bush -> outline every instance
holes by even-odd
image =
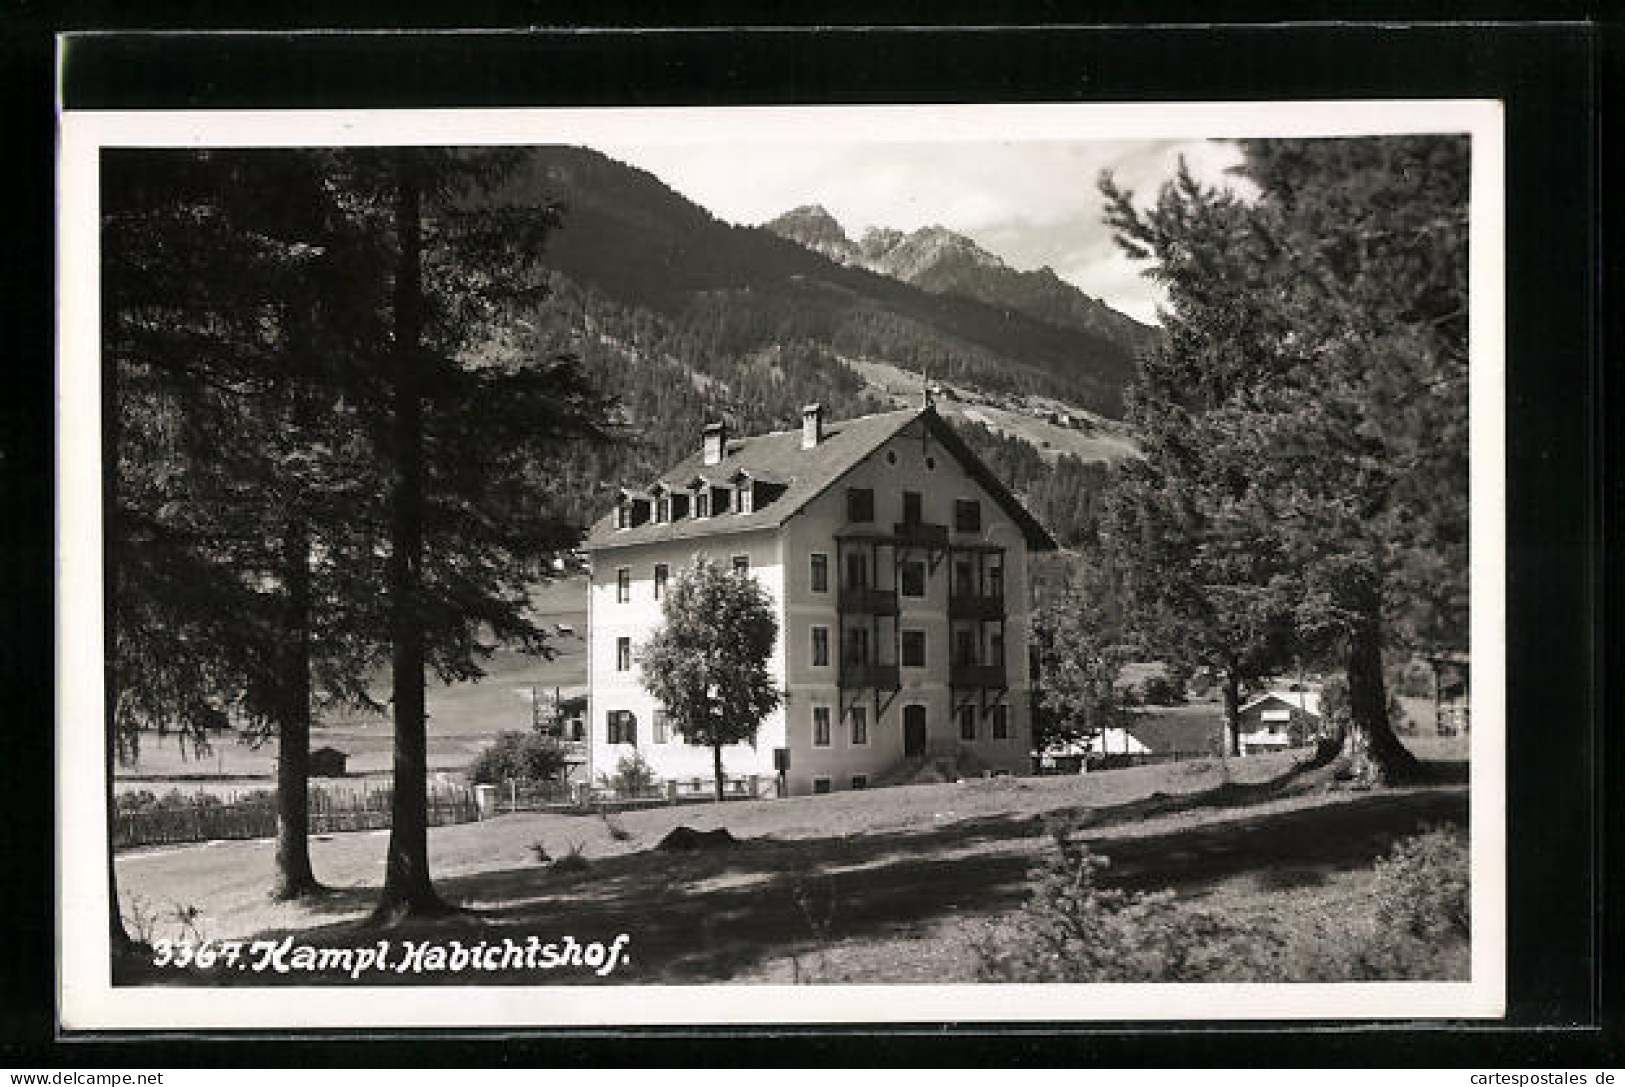
[[[614,776],[600,775],[600,783],[621,796],[636,796],[646,792],[655,784],[656,776],[652,767],[639,752],[635,751],[619,759]]]
[[[566,853],[551,862],[551,870],[564,873],[584,871],[590,867],[590,863],[584,854],[584,843],[578,841],[571,843]]]
[[[467,773],[471,781],[477,784],[497,784],[507,780],[548,781],[557,778],[566,763],[563,748],[556,739],[534,732],[508,731],[502,733],[470,763]]]
[[[1378,933],[1402,934],[1423,940],[1467,939],[1470,934],[1469,853],[1466,835],[1455,828],[1432,827],[1415,836],[1399,841],[1375,867],[1375,920]]]
[[[1465,835],[1456,829],[1434,828],[1398,842],[1374,866],[1371,913],[1354,926],[1331,928],[1323,923],[1314,937],[1296,939],[1284,955],[1284,981],[1465,980],[1470,974],[1469,915],[1469,854]]]
[[[1086,844],[1074,840],[1074,823],[1056,820],[1048,826],[1055,848],[1034,872],[1035,887],[1027,904],[1009,921],[990,930],[977,952],[979,977],[986,981],[1027,982],[1123,982],[1224,981],[1255,979],[1267,973],[1263,964],[1276,942],[1263,933],[1228,922],[1211,912],[1178,904],[1173,891],[1148,893],[1101,887],[1097,875],[1109,865],[1109,859],[1091,853]]]

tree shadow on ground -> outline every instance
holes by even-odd
[[[564,874],[537,865],[453,877],[437,881],[443,897],[468,909],[449,918],[405,922],[385,933],[355,920],[261,933],[256,938],[335,948],[367,946],[383,938],[441,943],[541,939],[609,942],[624,932],[629,938],[629,960],[606,979],[580,968],[367,976],[363,984],[553,984],[577,982],[681,983],[727,981],[768,961],[816,948],[827,920],[827,938],[842,941],[917,935],[942,918],[1006,912],[1026,900],[1029,870],[1043,848],[1044,821],[1035,817],[992,816],[925,829],[805,840],[751,839],[717,852],[674,855],[652,850],[594,860],[586,871]],[[1375,792],[1331,805],[1254,814],[1149,834],[1080,832],[1111,861],[1103,882],[1134,890],[1174,889],[1184,895],[1201,896],[1227,880],[1251,876],[1272,889],[1316,885],[1335,872],[1367,868],[1396,840],[1428,824],[1465,824],[1468,804],[1464,791]],[[315,984],[350,981],[344,974],[218,972],[191,975],[193,984]],[[332,912],[370,907],[375,888],[342,888],[326,904]]]

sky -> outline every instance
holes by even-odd
[[[1234,142],[1212,140],[943,142],[923,140],[917,143],[831,142],[825,138],[804,143],[611,145],[598,148],[608,155],[646,170],[720,218],[741,225],[759,225],[792,208],[813,203],[823,206],[855,241],[871,225],[908,231],[935,224],[962,233],[1018,270],[1033,270],[1046,265],[1084,292],[1141,321],[1155,322],[1160,292],[1116,246],[1102,221],[1103,200],[1095,185],[1101,170],[1111,170],[1119,185],[1134,192],[1137,205],[1149,205],[1183,156],[1200,180],[1246,191],[1247,185],[1226,172],[1242,158]]]

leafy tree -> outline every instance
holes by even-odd
[[[1383,681],[1381,652],[1386,644],[1457,637],[1466,625],[1466,293],[1467,140],[1456,137],[1383,137],[1340,140],[1245,141],[1243,171],[1261,190],[1253,201],[1200,186],[1182,169],[1147,212],[1105,178],[1109,222],[1130,255],[1147,259],[1169,294],[1166,343],[1144,359],[1133,412],[1152,429],[1144,477],[1123,503],[1137,545],[1161,533],[1175,554],[1162,575],[1147,561],[1141,599],[1207,644],[1193,647],[1211,657],[1227,643],[1241,647],[1240,662],[1268,668],[1281,649],[1273,633],[1285,618],[1298,649],[1342,659],[1350,690],[1349,750],[1370,776],[1387,779],[1413,772],[1416,764],[1392,733]]]
[[[662,607],[662,624],[636,655],[643,683],[664,707],[673,728],[689,742],[712,747],[717,800],[724,799],[723,748],[730,744],[754,741],[762,721],[782,704],[782,693],[774,684],[767,665],[779,634],[770,596],[748,572],[727,570],[702,556],[670,581]]]
[[[477,784],[494,784],[509,780],[540,782],[558,779],[566,761],[563,746],[555,739],[538,732],[509,731],[499,734],[493,743],[481,751],[468,767],[469,778]]]
[[[1046,588],[1033,617],[1033,641],[1037,654],[1040,679],[1036,691],[1035,747],[1041,752],[1053,744],[1075,743],[1104,734],[1107,729],[1125,727],[1131,718],[1116,683],[1129,653],[1119,640],[1120,628],[1111,604],[1113,594],[1098,562],[1086,559],[1071,572],[1063,575],[1059,585]]]

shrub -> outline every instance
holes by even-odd
[[[577,841],[570,845],[567,853],[551,862],[551,869],[560,872],[586,871],[591,864],[584,854],[584,843]]]
[[[1423,940],[1467,939],[1470,933],[1469,852],[1465,834],[1454,828],[1433,827],[1399,842],[1375,865],[1374,896],[1376,901],[1374,915],[1378,933],[1403,934]]]
[[[619,795],[634,796],[644,793],[654,785],[656,777],[652,767],[640,752],[635,751],[619,759],[614,776],[600,775],[600,782]]]
[[[1101,886],[1097,875],[1109,865],[1109,859],[1091,853],[1087,845],[1075,839],[1072,821],[1054,821],[1048,826],[1055,848],[1033,872],[1035,887],[1027,904],[1010,921],[989,930],[976,955],[981,980],[1020,982],[1137,982],[1241,980],[1260,976],[1276,942],[1269,935],[1228,922],[1211,912],[1179,904],[1173,891],[1133,892]]]
[[[556,739],[534,732],[509,731],[502,733],[470,763],[467,772],[471,781],[477,784],[496,784],[507,780],[546,781],[555,779],[565,766],[565,751]]]

